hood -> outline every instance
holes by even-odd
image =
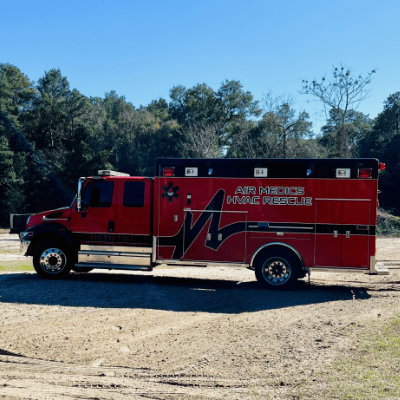
[[[32,215],[28,220],[26,229],[33,227],[33,226],[41,224],[45,222],[53,222],[50,220],[54,220],[54,222],[59,222],[56,220],[64,220],[64,224],[66,222],[65,220],[70,218],[70,214],[71,210],[69,207],[64,207],[53,210],[46,211]]]

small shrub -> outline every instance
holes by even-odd
[[[377,236],[396,237],[400,237],[400,217],[394,215],[387,210],[379,209],[377,217]]]

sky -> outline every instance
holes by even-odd
[[[0,10],[0,63],[14,64],[32,81],[36,81],[52,68],[58,68],[69,81],[71,89],[75,88],[85,96],[102,97],[113,89],[136,107],[144,106],[161,97],[169,101],[169,91],[173,86],[182,85],[189,88],[203,82],[217,91],[224,80],[237,80],[260,102],[269,91],[275,96],[291,97],[295,100],[294,109],[309,112],[316,134],[324,121],[320,105],[310,97],[299,94],[302,79],[329,78],[333,66],[348,65],[356,75],[365,75],[373,69],[378,70],[370,86],[371,94],[357,109],[373,118],[383,110],[383,104],[388,96],[400,90],[400,30],[398,20],[400,13],[400,2],[393,0],[336,0],[332,2],[304,0],[300,1],[240,0],[167,0],[118,0],[57,0],[21,0],[17,2],[3,1]]]

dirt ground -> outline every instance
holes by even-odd
[[[385,261],[391,270],[390,276],[372,276],[360,274],[313,273],[310,282],[305,277],[293,292],[259,290],[253,271],[234,267],[192,268],[160,268],[150,272],[92,272],[88,274],[71,274],[68,279],[60,281],[46,281],[33,272],[0,272],[0,399],[191,399],[298,399],[297,390],[301,382],[313,383],[316,370],[338,359],[349,356],[354,348],[354,334],[363,325],[400,309],[400,239],[379,239],[377,259]],[[23,260],[17,253],[19,244],[17,236],[4,234],[0,236],[0,261]]]

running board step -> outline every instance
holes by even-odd
[[[131,265],[116,264],[95,263],[77,263],[76,262],[75,267],[92,268],[114,270],[135,270],[148,271],[152,271],[153,268],[151,266]]]
[[[389,275],[390,273],[389,269],[386,267],[385,267],[384,263],[380,262],[376,262],[374,270],[369,274],[374,275]]]
[[[81,249],[78,253],[78,264],[84,264],[83,266],[90,264],[101,265],[95,267],[98,268],[102,265],[106,266],[103,268],[115,268],[118,266],[141,266],[151,268],[151,264],[152,248],[148,247],[112,246],[84,245],[81,245]]]

